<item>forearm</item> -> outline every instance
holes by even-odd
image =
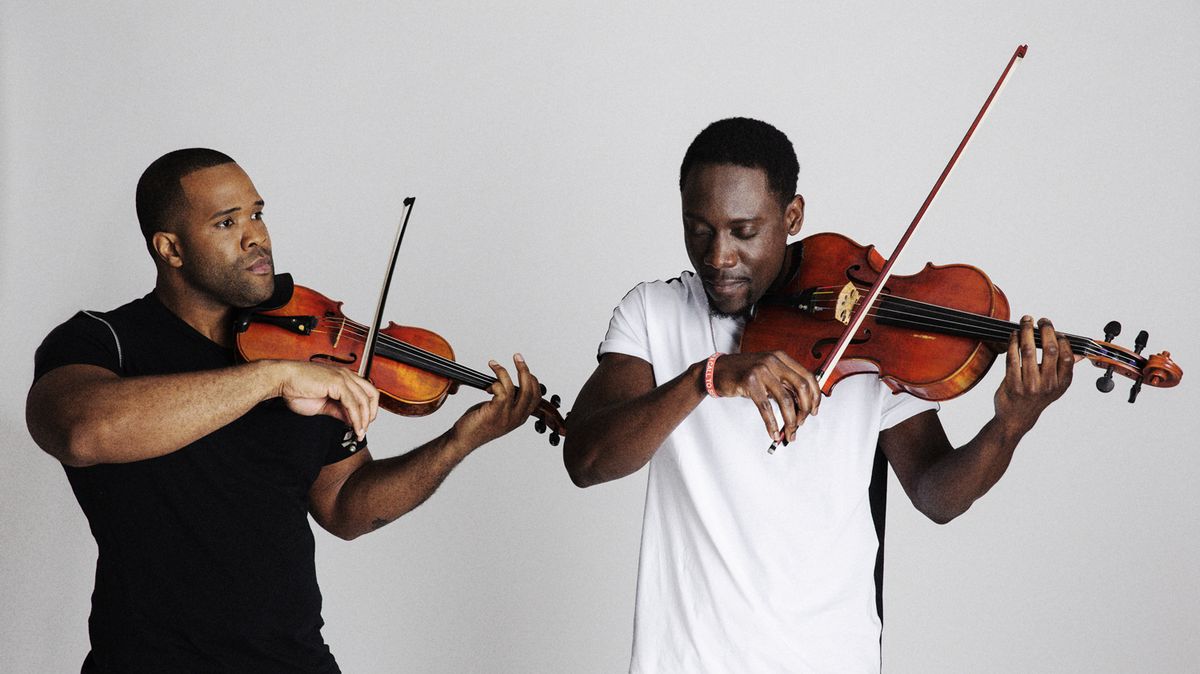
[[[584,487],[617,479],[633,473],[646,464],[672,431],[695,409],[706,396],[703,379],[704,362],[694,364],[674,379],[640,396],[598,408],[583,415],[573,411],[568,420],[569,433],[564,444],[564,462],[572,480],[577,486]]]
[[[31,389],[27,407],[27,421],[34,440],[48,453],[67,465],[86,466],[104,463],[126,463],[169,454],[237,419],[260,402],[278,394],[278,383],[269,361],[201,372],[124,378],[113,376],[62,377],[58,371],[50,372]]]
[[[441,436],[402,455],[386,459],[370,461],[350,475],[338,493],[331,521],[322,523],[324,527],[339,537],[349,540],[384,526],[419,506],[432,495],[456,466],[476,448],[475,444],[463,437],[452,428]]]
[[[946,523],[965,512],[975,501],[986,493],[1003,476],[1009,465],[1018,442],[1027,430],[1006,423],[998,416],[988,421],[974,438],[961,447],[942,455],[923,475],[917,490],[917,499],[920,510],[935,522]]]

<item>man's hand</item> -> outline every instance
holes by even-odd
[[[495,373],[498,381],[489,388],[493,399],[470,407],[454,425],[453,432],[473,447],[478,447],[507,433],[522,425],[535,410],[540,400],[539,382],[530,372],[523,357],[519,354],[514,354],[514,361],[518,376],[519,387],[513,383],[507,371],[497,361],[490,361],[489,366]]]
[[[1010,337],[1006,359],[1006,375],[994,398],[996,415],[1012,431],[1022,435],[1032,427],[1044,409],[1063,394],[1071,383],[1075,358],[1067,338],[1056,334],[1050,320],[1043,318],[1038,321],[1042,347],[1042,360],[1038,362],[1034,336],[1034,324],[1031,316],[1021,318],[1020,329]]]
[[[821,396],[816,379],[812,373],[784,352],[778,351],[767,353],[724,354],[718,358],[713,369],[714,387],[720,397],[742,397],[751,399],[758,408],[770,437],[777,442],[794,440],[797,429],[809,415],[817,415]],[[770,404],[771,400],[776,403],[783,417],[784,425],[781,433],[775,413]]]
[[[300,415],[309,416],[321,414],[339,419],[353,429],[359,440],[363,439],[368,425],[376,418],[378,411],[379,393],[371,382],[344,368],[325,364],[300,361],[277,361],[280,372],[278,395],[284,398],[290,410]]]

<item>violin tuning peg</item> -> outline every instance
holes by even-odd
[[[549,436],[549,441],[552,446],[558,446],[560,442],[560,437],[557,432],[552,432]]]
[[[558,408],[560,407],[561,399],[559,395],[555,394],[550,398],[550,402],[553,407]]]
[[[1107,323],[1104,328],[1104,341],[1110,342],[1121,333],[1121,324],[1117,321],[1114,320]]]
[[[1148,341],[1148,332],[1142,329],[1138,334],[1135,340],[1135,352],[1139,355],[1146,345]]]
[[[545,422],[541,420],[537,420],[534,425],[535,431],[541,434],[545,433],[547,429]]]
[[[1135,382],[1131,388],[1130,393],[1128,400],[1129,403],[1134,403],[1140,392],[1142,385],[1142,379],[1140,376]]]
[[[1104,393],[1109,393],[1114,389],[1115,385],[1112,376],[1112,366],[1109,366],[1105,374],[1098,378],[1096,382],[1096,386],[1098,390]]]
[[[547,393],[547,389],[545,385],[540,383],[539,384],[539,395],[543,396]]]

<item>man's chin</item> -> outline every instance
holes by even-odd
[[[268,300],[273,296],[275,287],[274,275],[268,275],[263,277],[262,281],[244,286],[233,305],[239,308],[247,308],[257,306]]]
[[[708,300],[710,315],[723,318],[739,318],[748,316],[750,311],[751,305],[748,301],[724,301],[718,302],[709,295]]]

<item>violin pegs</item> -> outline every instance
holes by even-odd
[[[560,436],[556,432],[552,432],[549,436],[549,441],[552,446],[558,446],[560,442]]]
[[[1121,324],[1117,321],[1114,320],[1107,323],[1104,328],[1104,341],[1110,342],[1121,333]]]
[[[1139,394],[1142,387],[1143,378],[1139,377],[1135,382],[1131,388],[1130,393],[1128,400],[1129,403],[1134,403]]]
[[[1140,331],[1135,340],[1135,353],[1139,355],[1141,354],[1142,349],[1144,349],[1148,341],[1148,332],[1144,330]]]
[[[1096,380],[1096,386],[1098,390],[1104,393],[1109,393],[1114,389],[1115,385],[1112,376],[1114,365],[1109,365],[1106,369],[1104,374]],[[1104,342],[1110,342],[1121,333],[1121,324],[1117,321],[1113,320],[1108,322],[1104,327]]]
[[[539,420],[535,422],[534,427],[536,431],[540,434],[545,433],[547,429],[545,422],[539,419]]]
[[[551,397],[550,402],[553,407],[560,408],[561,398],[556,394]]]
[[[547,389],[545,385],[540,383],[539,384],[539,395],[543,396],[547,393]]]

